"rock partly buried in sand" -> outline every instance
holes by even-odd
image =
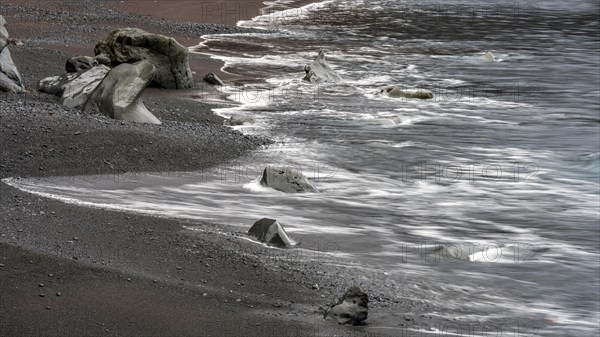
[[[110,60],[112,65],[116,65],[124,63],[133,63],[142,60],[146,60],[155,66],[156,70],[153,82],[159,86],[170,89],[180,89],[191,88],[193,85],[193,79],[191,70],[189,66],[189,57],[187,48],[181,45],[174,39],[161,35],[150,33],[140,29],[134,28],[124,28],[113,31],[106,40],[97,44],[95,48],[95,55],[105,55]]]
[[[350,324],[357,325],[362,323],[367,319],[368,313],[368,295],[357,286],[353,286],[339,299],[331,304],[328,310],[324,314],[324,319],[331,316],[337,319],[338,324]]]
[[[249,235],[256,237],[258,241],[266,243],[272,245],[284,248],[289,248],[295,246],[296,244],[288,235],[281,224],[277,221],[273,219],[264,218],[254,223],[248,232]]]
[[[64,90],[61,96],[61,104],[70,108],[83,108],[92,93],[105,77],[111,69],[104,65],[99,65],[88,70],[77,73],[77,76],[70,81],[64,88]]]
[[[224,84],[221,79],[211,72],[204,76],[203,80],[208,83],[214,85],[224,85]]]
[[[381,91],[386,94],[390,97],[412,98],[425,99],[429,99],[433,98],[433,94],[431,91],[423,89],[413,89],[401,87],[393,86],[395,87],[389,87]]]
[[[153,115],[145,106],[141,100],[141,96],[143,91],[151,81],[154,75],[155,68],[149,61],[143,60],[132,64],[122,64],[111,70],[92,93],[89,98],[84,108],[84,111],[92,111],[101,113],[115,119],[137,122],[157,124],[161,124],[160,120]]]
[[[318,190],[309,183],[308,179],[296,170],[286,167],[282,168],[274,167],[267,167],[264,171],[260,184],[286,193],[313,192],[318,192]]]
[[[304,67],[306,74],[304,80],[312,83],[331,82],[337,82],[341,81],[341,77],[332,69],[325,59],[325,54],[322,49],[312,63],[308,64]]]
[[[87,70],[95,67],[98,63],[95,58],[87,56],[75,56],[77,57],[72,57],[67,60],[65,67],[67,73],[73,73]]]
[[[64,93],[65,88],[68,84],[71,81],[79,75],[78,73],[69,73],[61,75],[45,78],[39,81],[38,88],[39,91],[53,95],[60,96]]]
[[[23,81],[13,61],[8,47],[9,39],[9,35],[5,27],[6,22],[2,15],[0,15],[0,91],[13,92],[21,92],[24,90]]]
[[[227,121],[226,119],[226,123],[232,126],[237,126],[247,124],[254,124],[256,119],[252,116],[242,115],[232,115]]]

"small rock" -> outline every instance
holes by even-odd
[[[57,292],[56,295],[58,297],[60,297],[62,295],[61,292]]]
[[[127,281],[130,282],[131,282],[131,278],[127,278]]]
[[[39,294],[39,297],[45,297],[45,294]]]
[[[42,287],[44,287],[44,285],[45,284],[41,283],[37,286]]]
[[[313,290],[319,290],[319,285],[317,284],[313,284],[312,287]]]

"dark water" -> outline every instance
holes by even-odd
[[[239,23],[243,26],[270,29],[268,34],[210,36],[202,49],[227,62],[225,70],[265,81],[239,82],[222,90],[241,105],[217,110],[221,115],[248,114],[257,117],[256,125],[240,127],[244,132],[270,135],[279,142],[249,159],[252,164],[219,168],[216,172],[136,177],[128,183],[108,177],[66,183],[60,180],[12,182],[30,190],[65,197],[75,201],[229,223],[243,227],[264,216],[280,219],[297,240],[329,247],[346,263],[387,273],[390,278],[419,282],[414,293],[475,321],[532,319],[548,323],[535,333],[542,336],[591,336],[598,332],[599,309],[600,101],[599,7],[595,1],[511,3],[493,2],[414,2],[377,0],[369,1],[333,1],[282,11],[291,4],[279,3],[254,20]],[[286,195],[260,187],[254,179],[264,166],[274,164],[293,165],[315,180],[320,195]],[[340,84],[311,85],[302,81],[303,67],[321,49],[327,50],[327,59],[345,80]],[[434,100],[392,99],[376,93],[389,84],[425,88],[434,92]],[[497,61],[487,61],[482,54],[489,49]],[[431,253],[441,247],[455,252]]]

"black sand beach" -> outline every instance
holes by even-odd
[[[168,219],[75,206],[31,195],[1,183],[0,195],[0,336],[303,336],[364,335],[364,327],[339,327],[331,321],[323,321],[318,308],[345,291],[345,287],[357,282],[356,276],[344,276],[343,269],[323,268],[319,257],[300,261],[239,239],[242,234],[223,225]],[[175,37],[186,46],[195,45],[203,33],[234,31],[233,26],[194,24],[175,21],[172,16],[165,20],[109,9],[116,3],[84,1],[61,7],[57,2],[27,2],[19,4],[2,1],[0,12],[6,18],[11,36],[21,39],[25,45],[11,47],[13,58],[24,79],[28,92],[21,94],[0,93],[0,178],[60,176],[138,172],[201,170],[250,154],[252,150],[269,144],[270,140],[246,136],[222,125],[223,119],[211,113],[212,105],[173,95],[166,90],[148,89],[144,97],[146,104],[164,123],[159,126],[122,122],[63,108],[54,97],[36,91],[37,82],[43,78],[64,73],[64,61],[71,55],[91,55],[96,42],[118,27],[132,26]],[[201,55],[192,55],[191,65],[199,82],[204,71],[217,71],[218,64]],[[381,287],[379,300],[392,305],[395,297]],[[204,225],[205,232],[190,233],[182,228],[186,225]],[[152,8],[141,11],[152,15]]]

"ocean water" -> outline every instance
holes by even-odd
[[[475,322],[504,321],[506,336],[594,336],[598,334],[600,274],[600,102],[599,4],[592,0],[509,3],[501,1],[471,2],[458,1],[420,2],[383,0],[356,1],[335,0],[305,5],[289,1],[271,2],[260,17],[237,23],[245,27],[265,29],[265,33],[205,36],[206,41],[191,49],[227,62],[223,70],[243,76],[221,89],[235,104],[215,110],[219,115],[247,114],[256,117],[256,124],[238,127],[242,132],[269,136],[277,143],[235,163],[206,172],[15,180],[7,183],[32,192],[77,203],[225,223],[244,230],[261,217],[275,218],[284,223],[291,236],[311,249],[323,250],[343,264],[387,275],[391,279],[415,284],[414,296],[448,308],[448,312]],[[261,170],[268,165],[290,166],[304,171],[321,193],[288,195],[258,185]],[[310,84],[302,80],[304,67],[323,48],[328,62],[344,78],[341,83]],[[390,98],[378,92],[390,85],[430,89],[435,94],[432,100]],[[527,325],[530,319],[537,326],[516,335],[514,326]],[[496,56],[492,63],[482,55],[487,49]]]

